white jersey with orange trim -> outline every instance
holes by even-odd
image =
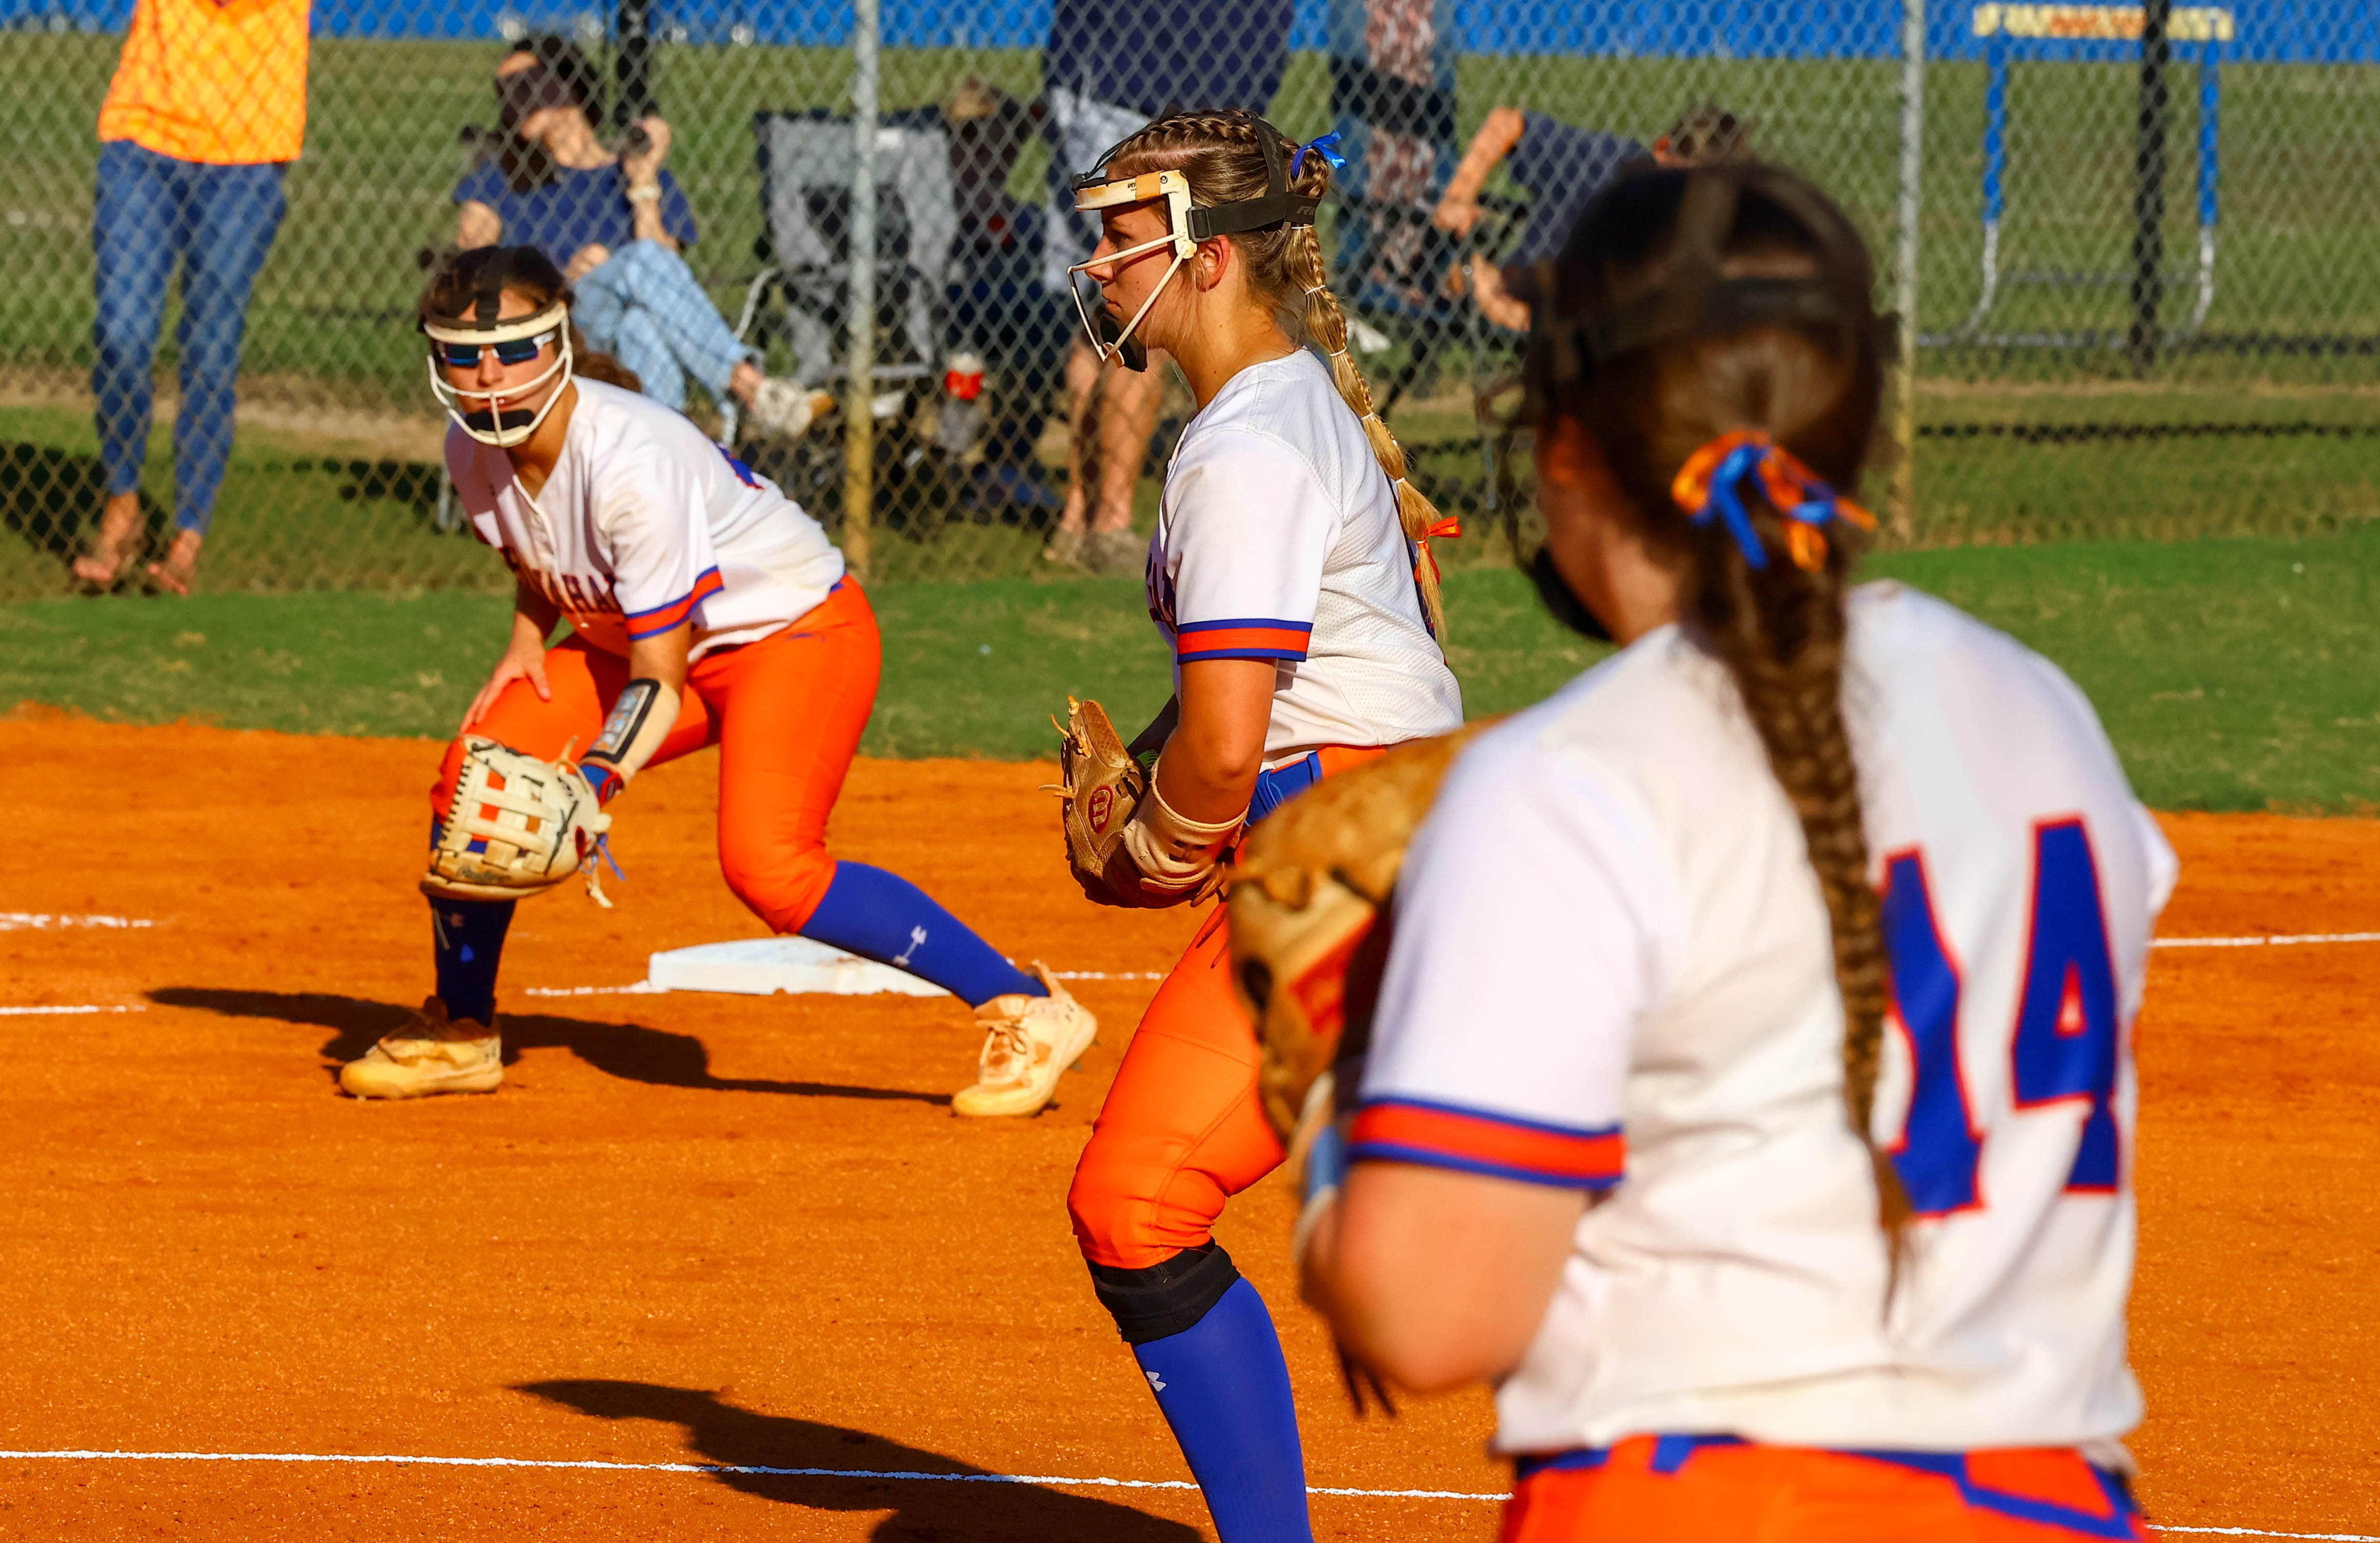
[[[1303,351],[1240,370],[1187,425],[1170,464],[1146,573],[1149,609],[1180,665],[1207,659],[1252,658],[1276,661],[1276,686],[1264,760],[1269,768],[1327,745],[1379,746],[1450,730],[1462,723],[1460,691],[1426,620],[1414,573],[1415,556],[1399,521],[1393,488],[1323,365]]]
[[[1798,823],[1722,666],[1672,627],[1655,632],[1478,741],[1454,765],[1402,871],[1396,934],[1351,1141],[1350,1160],[1415,1163],[1594,1192],[1554,1299],[1523,1363],[1499,1388],[1500,1449],[1513,1453],[1603,1447],[1633,1434],[1723,1433],[1777,1444],[1950,1451],[2109,1443],[2137,1422],[2143,1403],[2124,1354],[2135,1222],[2130,1174],[2137,1093],[2131,1046],[2152,928],[2178,874],[2172,851],[2131,790],[2088,701],[2053,665],[1942,602],[1889,584],[1853,594],[1844,690],[1895,985],[1872,1125],[1915,1207],[1901,1278],[1891,1291],[1870,1162],[1844,1120],[1841,1013],[1827,912]]]
[[[732,457],[681,414],[640,394],[580,378],[563,448],[551,476],[532,499],[519,484],[506,452],[450,427],[444,449],[450,477],[477,536],[500,550],[512,569],[559,608],[590,645],[625,657],[632,642],[693,621],[693,654],[758,641],[799,620],[822,601],[844,573],[844,559],[819,524],[773,484]]]

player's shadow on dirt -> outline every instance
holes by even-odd
[[[989,1472],[941,1454],[907,1447],[873,1434],[797,1418],[760,1414],[735,1406],[709,1392],[625,1380],[568,1380],[523,1384],[516,1390],[602,1419],[650,1419],[684,1427],[689,1446],[705,1460],[730,1467],[849,1470],[945,1477],[927,1478],[862,1478],[813,1474],[719,1473],[716,1480],[748,1494],[814,1510],[855,1512],[892,1511],[871,1534],[880,1543],[900,1539],[986,1539],[1081,1540],[1085,1543],[1193,1543],[1196,1530],[1109,1501],[1025,1483],[995,1481]]]
[[[599,1022],[542,1014],[500,1014],[505,1063],[515,1063],[524,1049],[565,1047],[599,1070],[626,1080],[690,1089],[949,1104],[948,1094],[814,1082],[716,1077],[709,1071],[707,1048],[695,1037],[638,1025]],[[336,1031],[322,1051],[333,1067],[362,1055],[379,1037],[405,1025],[411,1013],[403,1006],[329,994],[300,994],[196,987],[165,987],[147,994],[159,1006],[197,1009],[228,1016],[317,1026]]]

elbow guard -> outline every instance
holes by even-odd
[[[581,759],[580,770],[602,803],[608,803],[650,759],[674,725],[679,713],[680,693],[652,679],[639,678],[630,681],[613,707],[597,740]]]

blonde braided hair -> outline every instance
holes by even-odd
[[[1439,510],[1408,478],[1409,464],[1399,441],[1379,416],[1368,383],[1349,351],[1349,322],[1329,285],[1318,233],[1313,225],[1282,225],[1229,235],[1246,267],[1252,290],[1270,302],[1282,330],[1300,345],[1311,344],[1326,356],[1337,393],[1360,421],[1378,464],[1391,481],[1402,531],[1420,553],[1415,580],[1430,627],[1442,641],[1446,625],[1437,563],[1427,552],[1431,531],[1441,523]],[[1180,112],[1157,120],[1121,143],[1106,165],[1110,177],[1120,178],[1162,170],[1181,170],[1190,183],[1194,202],[1203,206],[1253,200],[1268,190],[1268,168],[1260,136],[1271,136],[1287,163],[1298,146],[1259,115],[1235,108]],[[1320,199],[1331,186],[1332,169],[1323,155],[1305,154],[1289,181],[1296,193]]]

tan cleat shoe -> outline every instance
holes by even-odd
[[[445,1093],[493,1091],[503,1082],[500,1033],[471,1019],[450,1020],[443,1002],[434,995],[426,1000],[414,1023],[380,1040],[365,1055],[342,1067],[338,1079],[343,1090],[358,1099],[403,1099]]]
[[[1049,1103],[1060,1075],[1074,1065],[1096,1039],[1097,1020],[1038,962],[1032,967],[1048,989],[1048,996],[1002,995],[977,1008],[977,1016],[988,1030],[977,1084],[953,1095],[953,1113],[967,1116],[1032,1115]]]

